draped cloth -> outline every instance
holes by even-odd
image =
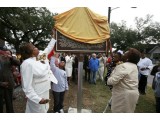
[[[102,16],[91,11],[89,8],[85,7],[77,7],[70,10],[60,14],[53,17],[55,21],[55,29],[65,36],[73,40],[80,42],[92,44],[102,43],[109,39],[110,37],[110,31],[107,18],[108,17]]]

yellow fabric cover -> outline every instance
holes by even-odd
[[[75,8],[74,8],[61,14],[54,16],[55,22],[55,29],[64,35],[76,41],[87,43],[91,44],[102,43],[109,39],[110,37],[110,31],[108,23],[107,17],[103,16],[100,15],[92,12],[89,8],[85,7],[77,7]]]

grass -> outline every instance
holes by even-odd
[[[89,88],[91,98],[92,106],[92,112],[97,113],[102,113],[104,110],[107,104],[109,99],[110,99],[111,95],[111,92],[107,86],[106,87],[104,82],[103,84],[103,82],[99,80],[96,85],[89,85],[91,84],[87,85],[84,85],[84,87]]]
[[[97,84],[95,85],[90,84],[86,81],[83,82],[82,97],[82,109],[87,109],[92,110],[92,113],[103,113],[104,110],[108,102],[111,97],[111,92],[107,86],[104,85],[106,84],[99,80],[97,80]],[[140,95],[138,103],[136,107],[135,113],[155,113],[155,100],[153,91],[150,86],[148,86],[146,95]],[[69,87],[69,91],[65,93],[64,108],[65,112],[67,112],[69,107],[77,108],[77,84],[72,83],[71,87],[70,85]],[[26,100],[24,96],[24,93],[20,90],[16,96],[17,96],[17,99],[13,101],[14,105],[15,112],[18,113],[23,113],[25,112]],[[50,104],[49,113],[53,112],[53,97],[51,91],[50,92],[50,100],[51,98]],[[111,113],[111,109],[107,109],[106,113]]]
[[[103,113],[104,110],[111,96],[111,92],[107,86],[105,86],[105,85],[102,81],[98,80],[97,79],[97,84],[95,85],[90,84],[86,81],[83,82],[83,87],[82,91],[83,95],[82,100],[82,107],[83,109],[87,109],[92,110],[92,113]],[[155,100],[153,91],[150,86],[148,86],[146,95],[140,95],[137,106],[136,107],[135,113],[155,113]],[[74,107],[76,108],[77,104],[77,85],[72,84],[74,85],[70,86],[70,90],[68,91],[67,96],[65,99],[65,106],[66,110],[69,106]],[[109,109],[105,112],[109,113],[112,111]],[[69,102],[66,102],[67,101]]]
[[[150,86],[147,86],[147,90],[146,95],[140,95],[139,99],[138,104],[135,111],[137,113],[155,113],[156,112],[155,109],[155,100],[154,93]]]

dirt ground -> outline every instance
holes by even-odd
[[[99,86],[103,85],[104,86],[100,81],[98,85],[91,85],[86,81],[84,81],[83,83],[82,94],[83,92],[82,96],[83,100],[82,98],[82,109],[85,109],[92,110],[92,112],[96,112],[97,113],[102,112],[104,108],[101,108],[101,110],[99,110],[99,106],[97,106],[96,101],[97,97],[96,99],[95,96],[93,96],[92,92],[94,92],[93,90],[99,89]],[[65,93],[64,108],[64,112],[67,113],[70,106],[72,108],[77,108],[77,94],[78,88],[77,83],[76,85],[73,81],[72,84],[69,86],[69,90]],[[15,89],[14,93],[16,97],[16,98],[13,103],[14,105],[15,114],[16,113],[24,113],[25,111],[26,101],[25,96],[21,88],[21,86],[19,86],[19,87]],[[51,90],[50,93],[50,99],[51,99],[50,103],[50,107],[48,112],[51,113],[53,112],[53,97],[51,93]],[[103,96],[101,97],[106,97],[104,96]],[[97,96],[98,98],[98,95]]]

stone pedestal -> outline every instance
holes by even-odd
[[[69,113],[78,113],[77,110],[77,108],[73,108],[69,107],[68,112]],[[92,110],[85,109],[81,109],[81,112],[79,113],[92,113]]]

